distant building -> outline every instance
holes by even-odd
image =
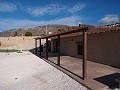
[[[114,24],[104,25],[107,26],[109,27],[110,25],[111,27],[120,26],[120,23],[116,23]]]

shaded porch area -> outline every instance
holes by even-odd
[[[74,79],[80,83],[84,85],[88,88],[94,90],[98,90],[98,89],[102,90],[105,89],[103,90],[110,89],[108,88],[114,89],[119,87],[119,82],[118,84],[115,80],[116,78],[120,78],[120,69],[106,65],[98,63],[97,63],[87,60],[87,76],[85,80],[84,80],[80,77],[82,77],[83,70],[82,72],[82,63],[83,63],[82,59],[69,56],[63,55],[60,56],[61,59],[60,62],[61,63],[59,67],[57,64],[57,53],[50,53],[49,51],[48,56],[48,60],[45,59],[45,53],[42,52],[41,55],[42,57],[41,58],[53,66],[70,76],[70,77]],[[39,56],[39,51],[37,55]]]
[[[115,79],[120,77],[120,69],[116,68],[106,65],[100,64],[101,63],[96,63],[91,61],[87,61],[87,76],[85,80],[84,80],[79,77],[82,77],[82,59],[76,58],[69,56],[63,56],[59,57],[61,58],[61,67],[64,69],[66,69],[66,71],[59,68],[61,70],[72,77],[73,78],[84,85],[89,87],[91,89],[95,90],[102,89],[106,89],[110,88],[113,89],[118,88],[118,84],[119,85],[115,80]],[[49,54],[49,58],[47,59],[55,63],[57,63],[57,57],[53,56],[55,57],[50,56],[52,54]],[[58,66],[56,65],[52,65],[56,67]],[[48,61],[48,62],[52,64],[52,63]]]
[[[81,29],[77,29],[66,32],[60,33],[54,35],[50,35],[45,37],[35,38],[35,54],[39,56],[41,58],[55,67],[68,75],[80,83],[84,85],[88,88],[93,90],[97,90],[99,89],[103,90],[110,89],[108,88],[114,89],[118,87],[118,83],[114,81],[116,80],[115,79],[120,77],[120,69],[115,68],[107,65],[105,65],[98,63],[93,62],[88,60],[87,57],[87,33],[86,31],[90,28],[83,28]],[[73,33],[78,33],[76,32],[81,32],[79,36],[81,39],[80,35],[82,35],[82,40],[81,42],[77,42],[77,44],[82,44],[80,45],[84,48],[81,50],[80,48],[79,51],[81,51],[82,55],[81,59],[79,58],[75,58],[70,56],[62,55],[61,56],[60,47],[63,44],[60,41],[62,37],[63,36],[67,34],[67,35]],[[56,37],[57,42],[56,43],[56,47],[54,47],[56,52],[57,53],[50,53],[51,51],[49,53],[49,46],[48,39],[52,37]],[[42,39],[46,39],[46,45],[45,43],[43,51],[42,53],[41,46],[41,41]],[[65,50],[67,49],[63,47]],[[71,42],[73,41],[72,39]],[[36,44],[39,43],[38,45]],[[37,42],[38,41],[40,42]],[[69,46],[70,48],[70,45]]]

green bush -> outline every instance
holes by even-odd
[[[32,33],[31,32],[27,32],[26,31],[25,36],[32,36]]]
[[[18,36],[18,34],[19,33],[15,32],[14,36]]]
[[[41,34],[40,36],[47,36],[45,34]]]

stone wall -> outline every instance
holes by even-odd
[[[0,49],[14,49],[25,50],[29,50],[35,48],[35,42],[34,38],[36,37],[0,37]],[[46,40],[42,40],[42,45],[45,41]],[[39,46],[39,42],[38,40],[38,44]]]

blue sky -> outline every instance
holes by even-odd
[[[16,28],[20,28],[33,27],[48,24],[59,24],[72,25],[85,24],[98,25],[102,25],[114,23],[119,22],[120,16],[120,0],[0,0],[0,31],[2,31]]]

